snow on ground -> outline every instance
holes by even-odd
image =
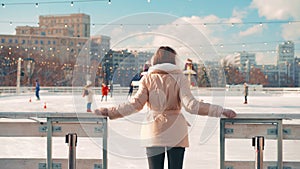
[[[144,117],[144,111],[125,118],[109,121],[108,156],[108,165],[110,169],[118,169],[122,168],[135,169],[147,168],[147,162],[144,148],[139,145],[140,125]],[[184,168],[188,169],[195,168],[204,168],[215,169],[219,168],[219,136],[218,119],[196,116],[184,113],[191,125],[189,134],[190,142],[190,147],[186,149]],[[248,97],[249,104],[243,104],[243,96],[200,96],[196,94],[196,98],[209,102],[220,104],[226,107],[234,109],[238,113],[296,113],[300,114],[299,95],[256,95]],[[81,112],[85,112],[85,108],[86,104],[85,99],[78,95],[48,95],[42,92],[40,101],[36,101],[33,95],[11,96],[0,96],[0,112]],[[46,157],[46,138],[7,138],[0,138],[0,158],[11,158]],[[255,160],[255,153],[250,140],[231,140],[226,143],[226,159],[233,160]],[[101,158],[101,148],[98,144],[99,140],[92,140],[88,138],[79,138],[77,150],[77,158]],[[300,141],[284,141],[284,160],[295,161],[300,159]],[[98,94],[92,106],[94,108],[103,106],[104,107],[115,105],[128,100],[126,94],[119,94],[112,97],[108,97],[108,101],[101,102]],[[67,158],[67,146],[64,142],[64,138],[53,138],[53,158]],[[276,151],[276,141],[267,140],[265,150],[265,160],[276,160],[276,153],[274,153],[274,148]],[[200,136],[202,132],[212,133],[207,142],[200,144]],[[0,119],[0,121],[9,121],[9,119]],[[43,109],[46,103],[47,108]],[[29,101],[31,97],[32,102]]]

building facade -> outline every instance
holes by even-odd
[[[94,36],[90,37],[90,19],[89,15],[83,14],[72,14],[68,15],[60,15],[40,16],[39,21],[39,27],[25,26],[20,26],[16,28],[16,35],[0,35],[0,47],[1,59],[8,60],[14,60],[18,58],[31,58],[35,60],[37,67],[41,64],[41,70],[46,63],[48,65],[49,69],[47,74],[51,74],[50,68],[52,64],[55,68],[62,66],[60,69],[64,71],[68,71],[66,77],[56,76],[55,80],[64,84],[69,84],[73,80],[69,78],[71,73],[74,73],[75,69],[79,67],[78,64],[84,65],[90,69],[89,71],[77,71],[86,73],[88,75],[83,75],[85,78],[82,83],[86,80],[91,80],[96,74],[91,72],[93,71],[97,72],[97,70],[91,70],[91,68],[98,68],[96,64],[100,64],[101,59],[106,55],[110,48],[110,37],[101,35]],[[80,57],[84,57],[87,62],[79,62],[81,61]],[[64,78],[70,81],[67,83],[63,82]],[[13,50],[15,51],[5,52],[9,50]],[[1,67],[0,69],[7,69]],[[50,79],[49,77],[44,80]],[[80,82],[78,85],[82,85]],[[53,76],[54,79],[55,74]]]
[[[103,72],[102,76],[103,80],[109,83],[113,82],[115,84],[120,84],[120,86],[126,87],[130,85],[132,79],[137,78],[143,70],[143,66],[148,62],[153,55],[153,53],[149,52],[127,51],[129,50],[115,50],[117,51],[110,50],[102,62],[102,66]]]
[[[16,27],[16,35],[36,35],[45,36],[50,37],[48,36],[53,36],[58,37],[56,36],[78,37],[90,37],[90,16],[85,14],[79,13],[78,14],[62,15],[51,15],[39,16],[39,25],[38,27],[26,26],[20,26]]]
[[[295,59],[294,50],[294,43],[291,41],[287,41],[280,44],[278,45],[276,50],[277,56],[277,60],[278,80],[278,86],[280,87],[285,86],[283,87],[290,86],[294,86],[295,78],[295,69],[294,63]]]

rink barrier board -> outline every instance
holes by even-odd
[[[15,158],[0,158],[0,163],[1,169],[8,169],[15,168],[16,165],[23,168],[28,165],[28,169],[34,168],[41,169],[60,169],[67,168],[68,159],[52,159],[52,137],[65,137],[69,133],[78,133],[78,137],[102,137],[102,152],[99,151],[99,154],[102,154],[102,159],[77,159],[78,166],[82,165],[86,167],[78,167],[81,169],[107,169],[107,118],[88,113],[74,113],[40,112],[0,112],[0,118],[13,119],[9,122],[0,121],[0,137],[47,137],[47,157],[41,160],[34,158],[21,159]],[[27,122],[18,122],[19,119],[23,119]],[[91,162],[87,165],[83,165],[87,162]],[[14,118],[17,122],[12,122]]]
[[[17,169],[21,167],[23,168],[21,169],[47,169],[47,167],[46,160],[41,158],[30,159],[20,158],[15,158],[9,159],[11,158],[4,158],[6,159],[1,159],[0,162],[1,169]],[[102,160],[100,159],[77,159],[76,162],[76,167],[79,169],[102,169]],[[52,169],[67,169],[68,167],[68,160],[66,159],[52,159],[53,163],[52,164]]]
[[[264,138],[269,139],[277,139],[277,133],[278,133],[276,125],[268,124],[234,124],[226,123],[225,126],[225,137],[228,138],[245,139],[249,138],[250,139],[254,136],[264,136]],[[300,140],[300,125],[292,124],[283,124],[283,139],[290,140]]]
[[[31,122],[1,122],[0,125],[0,137],[46,137],[47,135],[47,123]],[[102,137],[103,135],[103,127],[102,123],[97,122],[91,123],[71,123],[73,122],[67,123],[56,122],[52,123],[52,130],[53,132],[52,137],[63,137],[68,133],[76,133],[78,137]]]
[[[277,140],[277,154],[277,161],[264,161],[263,169],[300,169],[300,161],[283,161],[283,140],[300,140],[300,123],[299,125],[300,114],[269,114],[257,113],[255,114],[238,114],[236,118],[231,119],[225,118],[221,118],[220,123],[220,169],[253,169],[255,166],[255,160],[251,161],[226,161],[225,154],[225,145],[226,139],[250,139],[256,136],[264,136],[265,139],[273,139]],[[291,121],[295,120],[297,124],[283,124],[283,120]],[[227,148],[227,150],[231,148]]]
[[[226,161],[225,164],[225,169],[254,169],[255,167],[254,161]],[[290,161],[288,162],[283,162],[283,169],[299,169],[300,163],[300,162],[294,162]],[[263,169],[278,169],[277,166],[277,162],[271,161],[264,161],[263,164]]]

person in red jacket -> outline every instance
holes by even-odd
[[[108,86],[104,83],[102,83],[102,96],[101,100],[102,102],[104,97],[105,97],[105,101],[107,101],[107,97],[109,90]]]

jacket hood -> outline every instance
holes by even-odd
[[[180,68],[176,65],[169,63],[165,63],[161,64],[157,64],[153,66],[152,66],[149,68],[148,73],[158,73],[162,72],[171,73],[180,73],[182,72]]]

